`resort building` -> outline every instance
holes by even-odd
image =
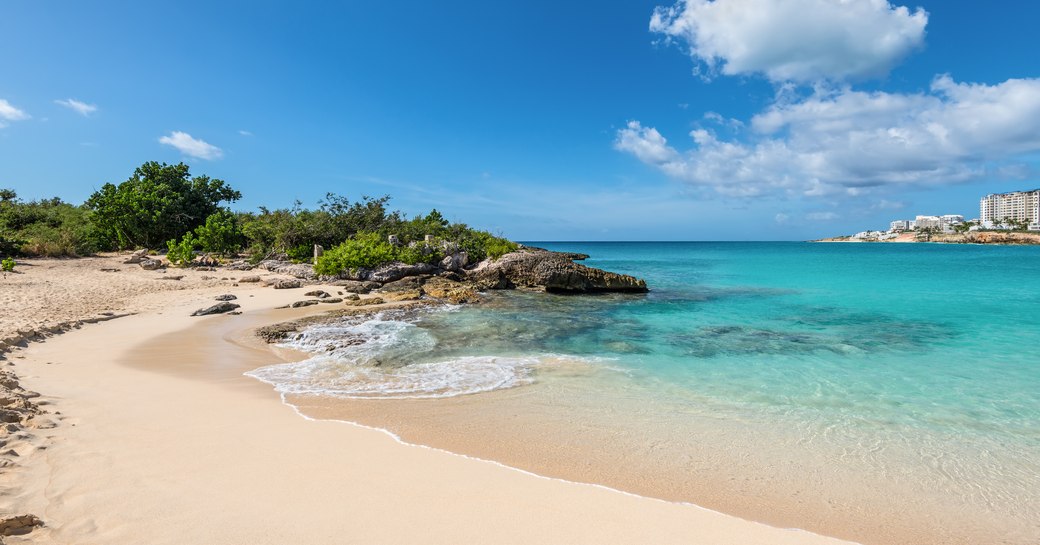
[[[1040,223],[1040,189],[1029,191],[1022,191],[987,195],[980,200],[980,219],[983,225],[990,227],[1002,224],[1008,219],[1025,224]]]
[[[915,220],[915,229],[920,230],[929,228],[940,229],[942,219],[938,216],[926,216],[918,215]]]
[[[891,222],[889,232],[898,232],[907,231],[911,229],[911,222],[908,220],[897,220]]]

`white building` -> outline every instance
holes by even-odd
[[[918,215],[915,220],[915,229],[920,230],[931,228],[937,229],[941,228],[942,219],[938,216],[926,216]]]
[[[906,231],[912,229],[910,220],[897,220],[891,222],[889,232],[897,232]]]
[[[1006,219],[1024,223],[1040,223],[1040,189],[1029,191],[1022,191],[987,195],[980,200],[980,220],[984,226],[991,227],[1001,224]]]

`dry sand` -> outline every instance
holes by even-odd
[[[780,529],[691,506],[628,495],[600,487],[543,478],[494,464],[428,448],[402,444],[384,432],[339,422],[306,420],[282,403],[268,386],[241,375],[242,371],[292,354],[279,354],[259,344],[247,334],[253,327],[324,310],[324,305],[302,309],[269,310],[302,298],[301,290],[277,290],[232,284],[230,278],[251,273],[186,273],[181,281],[156,280],[156,274],[107,259],[70,261],[35,261],[20,267],[25,273],[0,279],[0,294],[6,310],[0,328],[0,339],[19,329],[64,329],[70,322],[97,317],[101,311],[137,315],[80,327],[6,354],[25,388],[43,393],[36,401],[45,412],[30,419],[26,428],[6,430],[0,468],[0,515],[33,513],[45,524],[26,535],[7,537],[7,543],[582,543],[827,544],[844,542],[796,530]],[[210,304],[214,294],[236,293],[243,315],[189,318],[191,310]],[[202,280],[203,275],[229,278]]]

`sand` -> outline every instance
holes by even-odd
[[[31,418],[25,428],[5,430],[0,479],[0,515],[33,513],[45,524],[25,535],[6,537],[7,543],[578,543],[828,544],[845,542],[797,530],[781,529],[696,507],[635,496],[592,485],[555,480],[426,447],[403,444],[385,432],[342,422],[307,420],[282,402],[270,387],[241,374],[243,370],[297,355],[272,351],[248,334],[252,328],[322,310],[322,305],[298,309],[270,310],[302,298],[302,291],[231,285],[231,277],[249,274],[166,272],[186,276],[180,281],[156,280],[160,273],[136,270],[111,257],[97,260],[33,261],[0,282],[5,312],[0,332],[61,330],[80,320],[97,318],[103,312],[135,315],[83,325],[7,353],[3,368],[16,371],[24,388],[43,393],[34,400],[44,412]],[[242,316],[188,317],[191,311],[211,303],[215,293],[236,293]]]

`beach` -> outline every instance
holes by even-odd
[[[181,280],[158,280],[160,273],[141,271],[112,257],[93,261],[27,261],[22,275],[4,278],[4,302],[18,321],[4,320],[5,334],[31,325],[37,331],[112,313],[134,315],[80,326],[6,353],[5,369],[16,372],[23,388],[41,393],[35,400],[43,412],[5,438],[3,514],[34,513],[44,524],[26,535],[6,537],[8,543],[316,543],[485,542],[508,543],[837,543],[841,541],[798,530],[782,529],[693,506],[625,494],[602,487],[545,478],[492,463],[404,443],[382,431],[339,422],[308,420],[286,405],[268,386],[241,374],[247,369],[299,356],[289,351],[273,351],[248,334],[255,327],[318,312],[321,308],[271,310],[302,298],[300,292],[233,284],[241,274],[188,271]],[[220,293],[237,294],[241,316],[189,317]]]

